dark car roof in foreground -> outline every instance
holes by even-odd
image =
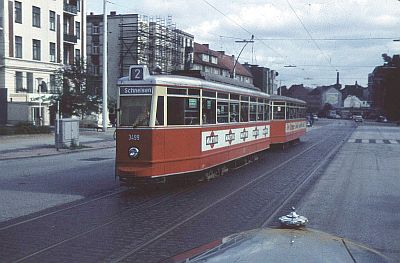
[[[350,241],[318,231],[309,229],[276,229],[266,228],[264,229],[258,229],[232,235],[223,239],[218,242],[214,242],[215,246],[203,253],[199,253],[199,249],[195,249],[193,254],[186,252],[184,260],[181,256],[178,260],[167,261],[170,262],[249,262],[255,263],[260,262],[366,262],[390,262],[390,260],[376,251]]]

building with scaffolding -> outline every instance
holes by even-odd
[[[108,16],[108,67],[107,71],[108,81],[108,91],[111,101],[116,97],[116,85],[117,81],[120,77],[128,75],[129,66],[136,64],[145,64],[151,69],[156,69],[162,73],[167,74],[177,70],[189,69],[193,62],[193,50],[194,36],[179,29],[177,29],[170,16],[166,18],[142,16],[137,14],[116,14],[116,12],[111,12]],[[89,71],[96,76],[95,82],[99,89],[99,94],[101,94],[102,81],[103,47],[103,15],[94,15],[92,12],[87,18],[87,59]]]

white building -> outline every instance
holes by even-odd
[[[85,0],[18,0],[11,0],[5,1],[1,0],[0,5],[0,87],[7,89],[8,123],[28,122],[38,125],[50,125],[49,102],[45,98],[58,91],[54,84],[55,71],[65,64],[72,64],[76,58],[82,58],[86,52],[85,41],[86,31]],[[39,81],[42,87],[39,92]]]
[[[359,99],[359,98],[355,96],[349,95],[349,97],[348,95],[344,101],[344,108],[366,108],[370,107],[370,105],[367,101],[363,101]]]

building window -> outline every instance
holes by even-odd
[[[202,54],[202,61],[209,62],[210,58],[209,59],[209,55],[205,54]]]
[[[23,73],[21,72],[15,72],[15,82],[16,92],[22,92],[24,91],[23,86]]]
[[[80,8],[81,4],[81,1],[79,0],[77,0],[76,3],[77,10],[78,12],[81,11],[81,6]]]
[[[80,49],[75,49],[75,60],[78,64],[79,63],[81,58],[80,53]]]
[[[15,23],[22,23],[22,3],[17,1],[15,1]]]
[[[32,9],[32,26],[36,27],[40,27],[40,8],[38,7],[33,6]]]
[[[34,82],[33,77],[33,73],[29,72],[27,74],[26,85],[27,83],[27,92],[29,93],[33,93]]]
[[[99,26],[97,25],[93,25],[92,30],[92,34],[99,34]]]
[[[55,62],[56,60],[56,47],[55,43],[52,43],[51,41],[50,46],[50,62]]]
[[[22,37],[18,36],[15,36],[15,57],[18,58],[22,58]]]
[[[51,74],[49,78],[50,78],[50,93],[59,93],[59,91],[56,86],[56,76],[53,74]]]
[[[100,66],[92,66],[93,71],[93,75],[98,76],[99,74],[99,70],[100,72],[99,67]]]
[[[49,18],[50,30],[55,31],[56,17],[56,13],[53,11],[49,11]]]
[[[33,39],[33,53],[32,51],[33,56],[33,60],[41,60],[41,53],[40,40],[37,40]]]
[[[92,54],[99,54],[99,46],[93,46],[92,52],[94,53]]]
[[[75,22],[75,31],[77,32],[75,32],[77,39],[80,39],[80,22]]]

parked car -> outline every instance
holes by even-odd
[[[354,116],[353,117],[354,121],[357,122],[363,122],[363,117],[360,115],[356,115]]]
[[[384,123],[388,122],[387,118],[384,116],[380,116],[377,118],[377,122],[384,122]]]
[[[320,120],[319,119],[317,114],[313,114],[313,119],[316,121]]]

